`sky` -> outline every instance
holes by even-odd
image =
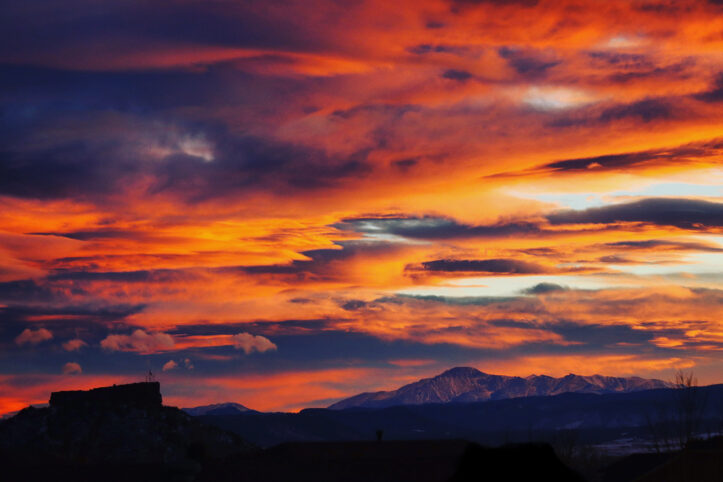
[[[292,411],[325,405],[362,391],[388,389],[462,365],[503,375],[568,374],[654,377],[669,380],[677,369],[693,370],[702,384],[723,383],[723,5],[720,1],[440,0],[165,0],[0,1],[0,377],[0,414],[47,401],[51,391],[141,381],[150,368],[160,380],[165,403],[184,407],[231,400],[258,410]]]

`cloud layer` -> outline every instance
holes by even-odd
[[[461,364],[518,376],[542,371],[556,376],[577,369],[663,377],[677,367],[695,367],[704,383],[720,382],[722,343],[723,119],[722,6],[714,1],[610,1],[592,8],[586,0],[486,1],[429,0],[410,2],[260,1],[231,2],[167,1],[162,8],[147,2],[69,0],[62,5],[46,0],[8,5],[0,19],[0,348],[0,413],[46,399],[48,390],[138,380],[151,368],[163,376],[164,398],[182,405],[233,399],[255,408],[282,410],[323,404],[359,391],[389,388]]]

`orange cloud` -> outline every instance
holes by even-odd
[[[49,340],[53,338],[52,332],[44,328],[40,328],[36,330],[34,330],[27,328],[19,335],[15,339],[15,343],[18,345],[23,345],[27,344],[32,345],[36,345],[45,341]]]
[[[82,373],[82,369],[81,365],[75,362],[69,362],[65,364],[64,364],[62,369],[62,373],[66,375],[74,375]]]
[[[174,339],[168,334],[159,332],[153,333],[148,333],[138,328],[129,335],[125,335],[113,334],[109,335],[100,342],[100,346],[106,350],[117,351],[131,351],[143,353],[150,353],[158,351],[166,351],[174,348]]]
[[[167,371],[177,403],[215,402],[233,396],[255,408],[282,409],[346,395],[389,374],[364,367],[298,371],[274,343],[337,333],[493,354],[505,370],[557,374],[581,364],[597,371],[659,373],[678,365],[705,363],[711,373],[721,364],[720,190],[722,161],[723,17],[716,2],[605,2],[592,8],[585,0],[521,2],[462,2],[457,0],[321,2],[169,2],[162,11],[145,2],[109,2],[102,14],[58,15],[57,6],[16,3],[6,9],[14,48],[1,54],[9,97],[0,103],[9,124],[2,135],[4,163],[0,168],[0,313],[12,332],[0,344],[10,360],[64,351],[95,357],[121,351],[130,358],[179,351],[172,363],[190,369],[181,351],[191,350],[196,369]],[[265,381],[260,368],[240,382],[218,374],[218,383],[193,386],[185,378],[240,355],[225,347],[263,355],[288,370]],[[405,380],[445,363],[421,350],[408,358],[376,360]],[[15,409],[22,400],[38,400],[38,390],[0,399],[0,408]],[[52,378],[45,387],[104,380],[76,372],[74,377]],[[63,9],[86,12],[72,0]],[[137,89],[118,89],[132,80]]]

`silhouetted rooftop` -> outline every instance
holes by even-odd
[[[142,382],[136,383],[97,388],[86,390],[52,392],[49,402],[51,407],[60,408],[76,407],[87,405],[116,405],[120,406],[127,405],[148,408],[159,408],[163,405],[159,382]]]

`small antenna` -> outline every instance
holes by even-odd
[[[144,379],[146,383],[154,382],[155,381],[155,377],[151,369],[151,367],[150,360],[146,360],[148,369],[148,371]]]

